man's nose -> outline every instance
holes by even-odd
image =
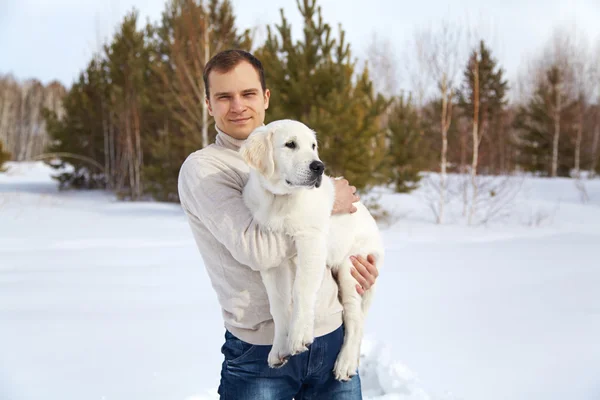
[[[238,96],[234,96],[231,105],[231,110],[235,112],[241,112],[245,110],[246,106],[246,105],[242,98]]]

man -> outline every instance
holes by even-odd
[[[182,165],[179,177],[179,192],[181,204],[187,215],[196,242],[221,306],[225,329],[225,342],[222,348],[224,358],[219,389],[221,399],[230,400],[310,399],[351,400],[362,398],[359,375],[346,382],[339,382],[334,379],[332,370],[343,340],[342,307],[338,299],[337,284],[328,269],[318,295],[315,328],[315,340],[307,351],[291,358],[283,368],[273,369],[267,365],[267,357],[273,340],[274,328],[266,292],[260,276],[260,270],[277,267],[296,254],[293,241],[283,234],[262,232],[243,202],[242,192],[250,170],[238,153],[239,147],[255,128],[264,124],[265,112],[269,104],[270,93],[266,86],[261,62],[251,54],[240,50],[228,50],[215,55],[207,64],[204,71],[207,104],[210,115],[214,117],[217,133],[215,143],[190,155]],[[333,213],[356,212],[353,203],[359,200],[354,188],[345,179],[336,182],[336,201]],[[357,289],[361,294],[374,283],[377,273],[372,258],[364,259],[359,257],[354,261]]]

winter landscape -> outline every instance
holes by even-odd
[[[582,203],[582,192],[571,179],[526,178],[519,181],[519,189],[505,216],[483,225],[468,226],[460,221],[461,204],[447,207],[447,224],[437,225],[427,203],[426,186],[410,194],[392,194],[382,189],[372,195],[390,215],[382,225],[388,258],[379,278],[379,291],[367,323],[361,368],[365,398],[373,400],[595,400],[600,398],[600,270],[598,260],[600,238],[600,180],[583,180],[588,200]],[[58,191],[50,169],[43,163],[12,162],[0,177],[0,396],[4,400],[166,400],[192,400],[217,399],[223,332],[219,307],[183,214],[178,204],[151,202],[122,202],[106,191]]]
[[[260,7],[246,0],[171,0],[65,1],[7,0],[0,7],[0,400],[216,400],[220,374],[224,331],[219,304],[179,202],[177,176],[188,154],[214,143],[217,121],[251,121],[253,127],[278,119],[299,119],[317,132],[319,154],[329,175],[346,176],[378,219],[387,249],[376,296],[367,319],[360,369],[364,400],[600,400],[600,2],[589,0],[528,0],[524,2],[439,1],[273,0]],[[214,88],[204,68],[220,50],[236,48],[253,52],[264,67],[243,74],[250,83],[225,90]],[[68,169],[56,172],[47,163]]]

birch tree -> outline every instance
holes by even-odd
[[[593,130],[593,137],[591,145],[591,151],[589,171],[590,176],[595,176],[597,169],[600,156],[599,152],[600,140],[600,41],[598,41],[595,51],[593,55],[590,69],[591,77],[589,86],[592,92],[592,97],[595,101],[596,105],[595,112]]]
[[[414,38],[414,55],[421,71],[425,73],[435,88],[430,94],[440,99],[441,108],[440,112],[439,129],[441,143],[440,160],[440,170],[439,199],[436,211],[436,221],[439,225],[444,221],[444,209],[447,202],[448,133],[452,120],[453,105],[456,92],[456,78],[462,58],[464,48],[463,33],[460,26],[444,21],[436,25],[436,29],[430,28],[416,31]],[[423,85],[420,89],[425,93],[429,93],[428,85]]]
[[[380,93],[387,97],[392,97],[398,95],[400,90],[399,85],[399,62],[395,55],[393,44],[388,37],[382,36],[374,32],[371,36],[365,52],[367,66],[371,75],[375,92]]]
[[[458,95],[458,103],[464,118],[471,121],[472,158],[470,172],[471,199],[468,223],[472,225],[479,192],[479,181],[477,177],[481,160],[480,155],[480,148],[484,137],[495,142],[488,147],[502,146],[504,141],[501,135],[502,129],[497,126],[501,120],[507,102],[505,98],[508,82],[503,78],[504,73],[503,69],[499,67],[498,62],[492,57],[490,49],[485,45],[484,40],[480,42],[472,51],[463,74],[463,82]],[[468,185],[464,185],[464,205],[463,214],[466,215],[467,191]],[[493,152],[488,151],[488,156]],[[493,139],[489,138],[493,133]],[[490,160],[488,158],[488,170]]]

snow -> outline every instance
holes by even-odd
[[[361,369],[365,399],[378,400],[595,400],[600,398],[600,252],[600,180],[584,180],[590,202],[583,203],[573,180],[526,177],[507,217],[484,225],[468,226],[459,218],[462,208],[459,200],[448,206],[448,222],[442,226],[434,225],[425,188],[409,195],[392,194],[382,189],[376,196],[393,217],[383,226],[387,257],[378,282],[379,288],[367,322]],[[8,173],[0,174],[0,400],[132,400],[216,400],[223,334],[220,310],[180,206],[155,202],[122,203],[106,192],[59,192],[56,183],[49,178],[51,171],[42,163],[11,163]]]

